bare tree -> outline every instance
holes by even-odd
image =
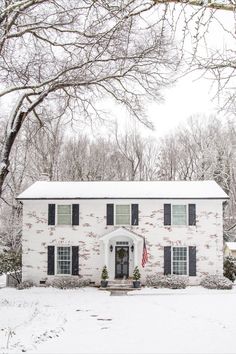
[[[0,79],[4,87],[0,92],[0,97],[12,96],[16,102],[9,117],[1,153],[0,176],[0,193],[5,179],[8,173],[10,152],[16,137],[24,121],[31,116],[40,121],[43,107],[59,101],[64,103],[65,110],[73,116],[78,115],[89,117],[93,114],[98,115],[95,101],[108,94],[125,107],[140,120],[147,124],[142,99],[147,96],[159,98],[161,88],[169,83],[170,73],[175,67],[175,53],[171,50],[169,41],[159,30],[160,18],[147,24],[147,13],[155,6],[152,1],[143,2],[138,0],[121,2],[117,5],[117,1],[102,1],[84,0],[79,2],[74,0],[39,0],[5,1],[1,0],[0,20]]]

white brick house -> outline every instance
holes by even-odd
[[[214,181],[152,182],[100,182],[36,182],[17,197],[23,204],[23,280],[32,280],[38,284],[42,283],[47,279],[64,275],[73,275],[91,279],[92,282],[99,283],[102,268],[106,263],[109,273],[109,279],[128,277],[132,276],[134,266],[139,265],[143,283],[147,274],[158,272],[168,274],[184,274],[189,275],[190,283],[194,284],[198,283],[201,276],[206,274],[223,273],[223,235],[222,202],[229,198]],[[143,269],[141,265],[144,237],[147,245],[148,261]]]

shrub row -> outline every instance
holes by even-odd
[[[85,287],[90,285],[90,280],[88,279],[82,279],[70,277],[57,277],[59,278],[54,278],[54,279],[50,281],[46,281],[46,284],[44,284],[48,287],[52,287],[62,289],[69,289]],[[30,288],[36,285],[31,281],[24,281],[17,285],[17,289],[20,290]]]
[[[172,275],[164,275],[157,273],[152,275],[148,275],[146,279],[146,285],[150,287],[159,288],[182,289],[186,288],[188,284],[188,277],[184,276]],[[205,288],[212,289],[232,289],[233,283],[227,278],[223,276],[219,275],[208,275],[204,277],[203,277],[200,284],[202,286]]]
[[[181,289],[185,289],[188,284],[188,276],[168,275],[163,275],[158,273],[151,275],[146,276],[146,285],[149,287],[160,288]],[[71,277],[58,277],[46,282],[46,286],[50,286],[55,288],[64,289],[68,289],[79,288],[89,286],[91,280],[87,279],[82,279]],[[200,285],[205,288],[212,289],[232,289],[233,283],[227,278],[223,276],[219,275],[208,275],[201,279]],[[29,281],[25,281],[17,285],[18,290],[26,289],[34,286],[33,282]]]

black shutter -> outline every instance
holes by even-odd
[[[131,222],[132,225],[138,225],[139,223],[138,217],[139,209],[139,205],[137,204],[132,204],[131,207],[131,214],[132,212],[131,219],[132,219]]]
[[[55,247],[53,246],[48,246],[48,267],[47,274],[50,275],[54,275],[55,273]]]
[[[77,246],[72,246],[72,275],[79,275],[79,247]]]
[[[189,214],[188,217],[189,225],[196,225],[196,204],[189,204],[188,207]]]
[[[49,204],[48,207],[48,225],[55,225],[55,204]]]
[[[172,274],[171,273],[171,246],[165,246],[164,249],[164,275]]]
[[[164,204],[164,225],[171,225],[171,204]]]
[[[194,246],[189,246],[189,276],[196,276],[196,247]]]
[[[107,204],[107,225],[114,225],[114,204]]]
[[[79,204],[73,204],[72,207],[72,225],[79,225]]]

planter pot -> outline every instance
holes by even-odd
[[[108,281],[104,280],[102,280],[101,283],[101,287],[102,287],[106,288],[108,284]]]
[[[136,288],[140,288],[141,284],[140,281],[133,281],[133,287]]]

